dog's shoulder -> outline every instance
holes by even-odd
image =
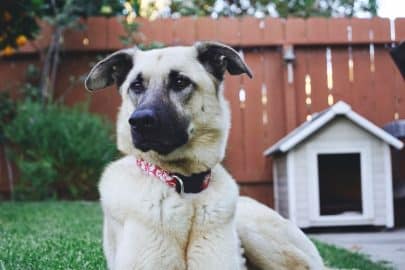
[[[133,156],[127,156],[109,164],[106,168],[101,178],[99,185],[100,198],[104,213],[113,217],[121,222],[128,218],[135,218],[149,224],[157,223],[162,218],[161,213],[162,208],[169,209],[173,208],[182,215],[187,215],[186,213],[191,212],[191,206],[186,205],[179,206],[181,198],[173,189],[166,184],[150,176],[146,175],[139,169]],[[165,212],[171,213],[170,210]]]
[[[117,186],[123,184],[123,181],[127,185],[135,182],[141,176],[141,172],[136,165],[136,159],[132,156],[126,156],[113,162],[112,162],[105,168],[101,178],[99,186],[101,194],[101,196],[104,190],[105,192],[105,188],[110,188],[112,185]]]
[[[145,181],[145,175],[140,170],[136,164],[135,158],[131,156],[126,156],[109,164],[105,169],[100,179],[99,186],[100,199],[104,209],[110,209],[111,212],[123,212],[125,208],[131,209],[131,206],[136,205],[138,201],[143,200],[140,197],[147,181]]]

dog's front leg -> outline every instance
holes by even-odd
[[[112,270],[114,265],[115,256],[116,250],[117,233],[118,227],[122,227],[120,224],[107,215],[104,216],[103,229],[103,248],[105,256],[107,263],[108,269]]]
[[[117,238],[117,247],[113,270],[155,270],[159,269],[170,270],[182,270],[186,269],[183,257],[179,256],[179,248],[170,236],[163,234],[152,224],[146,224],[131,217],[125,220],[121,231]]]
[[[198,237],[195,239],[191,239],[191,243],[188,254],[188,269],[193,270],[241,270],[246,269],[242,257],[235,227],[232,223],[225,224],[220,228],[216,228],[209,232],[203,232],[197,233]]]

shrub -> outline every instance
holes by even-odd
[[[43,105],[27,100],[18,105],[15,117],[5,128],[5,134],[8,144],[8,152],[16,164],[20,174],[15,193],[16,199],[37,200],[54,198],[58,199],[93,199],[97,198],[96,184],[105,165],[118,155],[112,134],[112,126],[100,117],[89,113],[86,106],[82,105],[71,108],[55,104]]]

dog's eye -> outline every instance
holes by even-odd
[[[133,82],[130,85],[130,90],[134,92],[136,94],[140,94],[144,92],[145,90],[145,88],[142,81],[141,80],[137,80]]]
[[[178,91],[180,91],[187,87],[191,84],[191,80],[186,77],[182,76],[179,76],[175,78],[173,84],[173,90]]]

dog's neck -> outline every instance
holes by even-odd
[[[199,193],[207,188],[211,179],[211,170],[209,170],[199,173],[194,174],[187,176],[175,173],[172,173],[163,169],[158,166],[147,161],[141,159],[137,159],[136,162],[137,166],[147,175],[153,176],[161,181],[174,188],[179,194],[188,193]]]

